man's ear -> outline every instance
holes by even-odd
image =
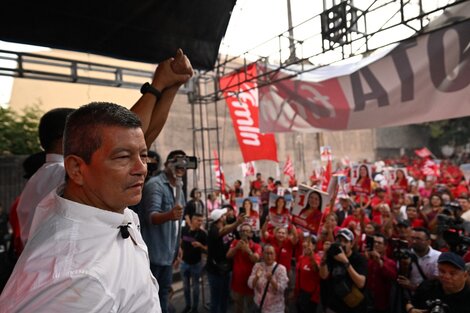
[[[64,164],[68,179],[72,180],[75,184],[82,186],[84,182],[83,173],[82,174],[83,166],[86,165],[83,159],[77,156],[73,155],[68,155],[64,160]]]

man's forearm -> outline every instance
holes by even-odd
[[[237,249],[237,247],[232,247],[234,248],[230,248],[227,253],[226,256],[227,258],[231,258],[230,259],[234,257]]]
[[[355,284],[358,288],[363,288],[365,285],[366,280],[365,276],[358,273],[356,271],[350,264],[347,269],[347,271],[349,275]]]
[[[161,99],[153,106],[153,110],[151,113],[151,118],[148,127],[147,132],[144,132],[147,146],[149,147],[158,136],[163,128],[167,120],[170,110],[172,104],[180,86],[181,85],[175,85],[164,90]]]
[[[153,225],[157,225],[165,223],[169,221],[173,220],[173,213],[170,211],[162,213],[152,213],[151,216],[151,222]]]
[[[236,222],[235,223],[227,225],[224,226],[219,232],[219,236],[223,236],[235,230],[240,224],[241,223]]]
[[[320,263],[319,270],[319,275],[321,279],[327,279],[329,275],[329,272],[328,267],[326,263],[326,260],[322,260]]]

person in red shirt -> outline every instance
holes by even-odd
[[[257,173],[256,176],[256,180],[252,181],[251,184],[250,189],[253,190],[261,190],[261,188],[265,183],[262,178],[262,174],[261,173]]]
[[[386,204],[391,207],[391,200],[387,197],[385,189],[379,187],[374,190],[375,195],[372,197],[371,202],[372,213],[371,214],[372,219],[376,218],[376,216],[381,216],[381,212],[380,209],[381,205]]]
[[[272,177],[268,177],[267,184],[267,188],[269,191],[273,191],[275,189],[274,178]]]
[[[407,178],[403,170],[401,169],[397,169],[396,172],[396,178],[394,184],[391,186],[392,190],[392,194],[394,199],[399,197],[401,195],[405,194],[408,190],[408,183]]]
[[[469,195],[469,190],[467,182],[465,181],[465,177],[462,177],[460,181],[456,187],[454,188],[453,193],[454,198],[459,198],[460,196]]]
[[[315,247],[317,238],[314,234],[309,236],[305,236],[302,245],[303,249],[303,253],[298,259],[296,266],[296,271],[295,292],[297,312],[299,313],[316,312],[318,304],[320,300],[320,286],[319,265],[321,258],[315,251]]]
[[[366,251],[365,255],[368,261],[368,276],[366,287],[369,291],[372,298],[373,308],[372,313],[384,313],[389,312],[390,304],[390,296],[393,284],[397,277],[397,265],[395,261],[387,257],[385,253],[387,245],[386,239],[384,235],[378,232],[374,237],[374,242],[372,251]]]
[[[412,228],[420,227],[424,227],[425,225],[425,223],[423,219],[419,218],[418,213],[416,206],[412,205],[408,205],[406,209],[406,213],[408,221],[410,222]]]
[[[355,207],[353,211],[353,214],[348,216],[343,222],[341,226],[343,228],[348,228],[353,230],[356,235],[357,236],[363,232],[366,224],[367,224],[371,221],[370,220],[365,213],[365,212],[364,208],[360,205],[355,203]]]
[[[240,228],[240,240],[234,240],[231,245],[226,255],[228,259],[233,259],[232,276],[231,285],[232,293],[235,305],[235,312],[240,313],[252,311],[254,306],[253,299],[254,294],[252,289],[248,287],[247,282],[255,263],[259,260],[261,253],[261,246],[252,240],[253,230],[249,224],[242,224]]]
[[[317,244],[316,242],[316,247],[318,251],[322,251],[324,248],[324,244],[327,242],[334,242],[336,233],[341,229],[338,225],[338,219],[337,215],[333,212],[331,212],[325,217],[325,221],[324,223],[321,227],[322,229],[318,237]]]
[[[286,267],[287,273],[289,273],[291,266],[291,262],[294,248],[298,241],[298,237],[296,228],[292,225],[290,229],[289,234],[287,228],[279,227],[275,228],[274,235],[270,235],[266,232],[262,232],[263,236],[263,241],[267,244],[271,244],[275,248],[276,256],[276,262],[280,263]]]
[[[443,203],[444,205],[442,198],[440,194],[434,193],[430,198],[430,208],[422,212],[423,218],[426,224],[428,229],[430,230],[432,234],[437,234],[437,217],[441,212],[443,208]]]

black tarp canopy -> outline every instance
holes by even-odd
[[[96,54],[122,59],[151,63],[157,63],[174,55],[177,48],[181,47],[190,59],[194,68],[208,70],[212,69],[216,61],[221,40],[225,33],[236,0],[59,0],[3,0],[0,6],[0,40]]]

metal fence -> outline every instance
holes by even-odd
[[[0,205],[4,210],[8,211],[11,205],[15,199],[21,192],[27,180],[23,178],[24,172],[22,167],[22,163],[27,156],[21,156],[15,155],[13,156],[0,156]]]

